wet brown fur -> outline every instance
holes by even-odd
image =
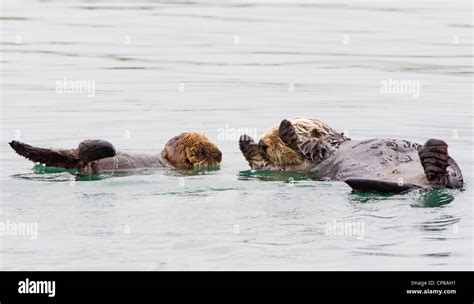
[[[181,168],[185,168],[209,166],[216,166],[222,161],[222,154],[216,145],[212,142],[202,133],[191,132],[187,132],[174,137],[168,141],[160,155],[170,162],[174,167]]]
[[[261,137],[259,141],[259,146],[266,145],[266,151],[260,150],[261,156],[280,168],[285,168],[291,166],[299,166],[304,164],[305,160],[302,154],[286,145],[280,138],[279,133],[279,124],[276,124],[266,131]],[[315,138],[319,138],[331,135],[338,134],[337,132],[327,125],[317,119],[303,118],[293,118],[289,120],[294,127],[296,132],[301,139]],[[248,160],[252,166],[252,162],[256,163],[260,160]]]

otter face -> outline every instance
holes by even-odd
[[[252,169],[259,169],[282,170],[289,169],[289,167],[298,166],[303,164],[304,160],[302,155],[296,151],[288,147],[278,136],[278,128],[272,128],[261,137],[258,144],[248,135],[241,135],[239,143],[240,149]]]
[[[303,155],[298,151],[287,146],[281,139],[279,135],[279,131],[278,126],[274,126],[262,135],[258,143],[258,145],[265,156],[271,163],[278,167],[282,169],[286,169],[288,167],[297,166],[301,165],[304,161]]]
[[[253,139],[246,135],[241,136],[239,144],[242,152],[249,164],[254,169],[272,169],[290,171],[304,171],[311,168],[312,164],[304,156],[297,146],[293,148],[284,143],[280,136],[279,125],[274,125],[262,135],[257,144]],[[316,119],[302,118],[289,119],[300,139],[316,138],[320,138],[336,132],[328,126]]]
[[[193,132],[186,132],[174,137],[168,141],[162,152],[162,157],[168,160],[175,168],[189,168],[213,166],[217,166],[222,160],[222,154],[218,147],[207,138],[204,134]]]

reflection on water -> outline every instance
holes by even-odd
[[[180,175],[185,176],[204,175],[212,174],[216,173],[219,169],[219,166],[211,166],[207,167],[198,167],[191,169],[184,169],[168,170],[165,174],[172,175]]]
[[[22,174],[15,174],[10,176],[13,178],[27,180],[35,181],[56,182],[64,182],[69,181],[74,178],[74,176],[70,174],[66,173],[61,173],[53,174],[55,173],[50,173],[46,175],[40,175],[32,173],[26,173]]]
[[[11,177],[35,180],[51,180],[51,176],[62,177],[69,176],[78,181],[100,180],[106,178],[140,175],[160,174],[178,176],[194,176],[211,174],[219,170],[219,167],[194,168],[192,169],[180,169],[174,170],[162,168],[149,168],[133,169],[125,171],[118,171],[87,175],[79,175],[78,169],[68,169],[46,166],[42,164],[35,164],[32,169],[35,173],[17,174],[12,175]],[[51,174],[59,173],[55,175]],[[47,174],[49,175],[42,175]]]
[[[455,196],[458,191],[458,190],[450,192],[449,190],[443,189],[440,189],[436,190],[430,191],[421,196],[418,207],[419,206],[426,207],[440,207],[440,206],[448,204],[454,201]]]
[[[399,200],[403,200],[406,199],[406,195],[412,196],[412,193],[402,194],[381,193],[375,192],[374,192],[352,191],[348,196],[351,201],[358,203],[362,203],[375,202],[393,199],[394,198]]]
[[[239,172],[238,176],[240,180],[251,180],[274,181],[281,181],[289,183],[292,183],[296,181],[307,180],[311,180],[304,175],[296,173],[290,172],[281,171],[263,170],[258,170],[247,170]]]
[[[35,243],[21,238],[2,237],[0,269],[15,270],[103,270],[295,269],[300,270],[472,270],[472,234],[473,228],[472,195],[472,11],[470,2],[356,1],[352,3],[299,1],[208,1],[143,3],[98,1],[19,1],[7,1],[2,7],[2,38],[0,42],[2,61],[0,220],[38,222],[39,236]],[[260,134],[286,117],[317,117],[355,140],[373,137],[400,138],[422,143],[429,138],[445,139],[465,178],[466,191],[438,190],[395,195],[353,192],[343,182],[317,182],[299,174],[250,169],[238,149],[238,138],[220,136],[219,130],[251,129]],[[220,168],[188,171],[162,169],[79,176],[76,171],[34,166],[11,151],[7,143],[14,138],[37,146],[75,148],[81,140],[100,138],[110,141],[119,150],[157,154],[171,137],[186,131],[202,131],[218,145],[224,156]],[[56,93],[56,82],[64,79],[94,81],[96,95]],[[419,80],[419,97],[380,90],[382,80]],[[344,225],[364,225],[364,239],[352,234],[327,234],[325,226],[335,222]]]
[[[456,194],[460,191],[458,190],[436,189],[434,190],[414,190],[404,194],[396,194],[384,193],[370,192],[354,191],[350,193],[349,199],[356,202],[363,203],[380,201],[393,199],[404,200],[411,202],[410,206],[415,207],[439,207],[453,202]]]
[[[443,231],[449,229],[453,230],[454,233],[458,227],[453,225],[459,222],[461,218],[454,217],[450,215],[446,215],[432,220],[431,220],[420,223],[416,227],[426,231]]]
[[[75,169],[68,169],[53,167],[46,166],[42,164],[35,164],[32,169],[33,169],[34,173],[38,174],[51,173],[61,173],[66,172],[72,174],[77,174],[79,170]]]

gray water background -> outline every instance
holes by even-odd
[[[37,223],[39,237],[0,235],[0,270],[473,270],[472,148],[472,4],[468,1],[348,1],[208,1],[174,2],[2,1],[1,31],[1,128],[0,222]],[[398,196],[352,194],[344,183],[315,182],[291,175],[251,172],[240,153],[234,131],[245,129],[258,135],[284,118],[302,116],[319,118],[338,130],[346,130],[351,138],[392,137],[421,142],[432,137],[446,140],[465,177],[466,191],[440,191],[426,194],[414,193]],[[45,173],[11,151],[6,142],[16,138],[37,146],[74,147],[83,139],[102,138],[112,142],[120,151],[158,153],[168,139],[182,131],[202,131],[220,146],[224,156],[220,170],[194,174],[170,171],[88,180],[65,172]],[[95,81],[95,96],[56,93],[56,82],[65,79]],[[382,80],[419,80],[420,96],[380,92]],[[335,235],[326,231],[333,222],[363,225],[363,235]]]

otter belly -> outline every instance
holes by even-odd
[[[342,143],[338,151],[329,158],[311,168],[310,173],[315,179],[327,179],[343,181],[349,179],[367,179],[398,183],[408,183],[423,186],[429,185],[419,158],[418,151],[419,144],[414,143],[404,140],[382,139],[372,139],[361,141],[349,141]]]
[[[85,164],[81,169],[81,174],[102,173],[124,171],[132,171],[130,170],[149,168],[171,167],[170,164],[159,156],[154,156],[139,154],[131,154],[120,152],[118,152],[115,157],[109,157],[98,160],[89,164]]]

